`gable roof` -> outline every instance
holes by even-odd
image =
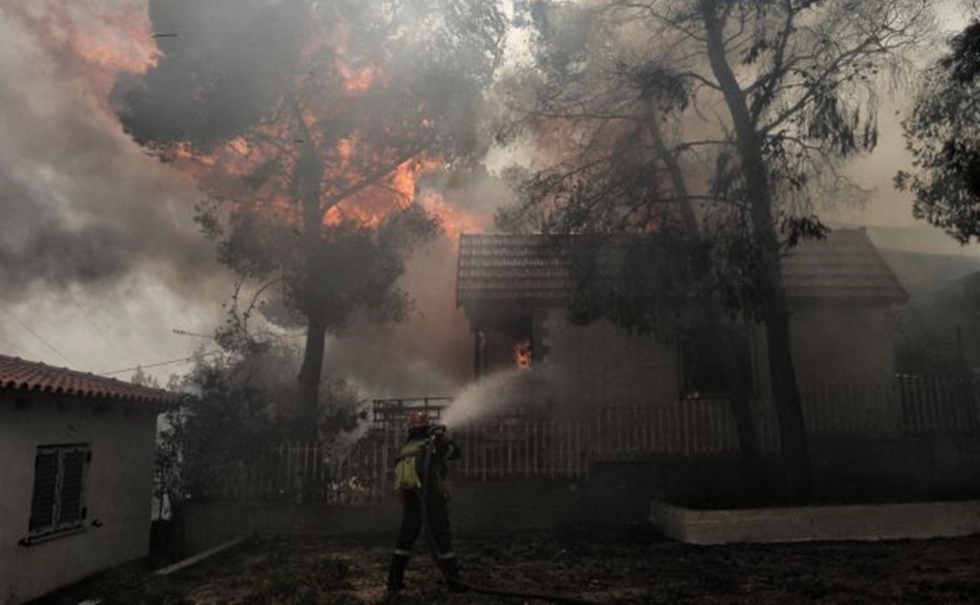
[[[165,390],[145,387],[109,378],[25,360],[18,357],[0,355],[0,392],[11,391],[55,394],[94,399],[161,405],[174,405],[179,397]]]
[[[826,239],[806,241],[797,246],[782,262],[782,271],[788,298],[800,300],[847,301],[857,303],[893,303],[904,302],[908,296],[903,286],[870,239],[864,229],[842,229],[831,232]]]
[[[575,289],[567,256],[560,246],[548,246],[549,237],[543,235],[509,234],[463,235],[460,241],[457,280],[457,306],[466,306],[471,303],[504,302],[558,304],[567,301]],[[862,228],[832,232],[825,240],[803,242],[783,260],[782,267],[787,296],[794,301],[834,301],[854,304],[893,303],[906,301],[907,294]]]

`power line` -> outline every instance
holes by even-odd
[[[76,365],[50,343],[36,332],[15,316],[13,314],[10,310],[5,307],[3,307],[4,312],[22,328],[33,336],[66,362],[70,365]]]
[[[34,360],[41,358],[44,354],[40,354],[32,347],[27,346],[25,341],[16,342],[8,336],[5,330],[0,336],[0,345],[5,353],[10,351],[14,351],[25,359]]]
[[[214,340],[214,336],[212,335],[193,332],[177,328],[173,328],[172,333],[176,335],[195,337],[207,339]]]
[[[83,317],[91,328],[99,337],[99,338],[113,349],[121,356],[128,356],[122,350],[114,341],[110,341],[104,332],[95,323],[94,319],[85,307],[83,307],[73,294],[69,288],[66,292],[74,306],[81,312]]]
[[[137,370],[157,367],[196,360],[199,356],[196,355],[192,356],[164,361],[151,364],[138,365],[133,367],[105,372],[98,374],[100,376],[108,376]],[[206,356],[219,354],[219,352],[210,352],[204,353],[200,356]]]

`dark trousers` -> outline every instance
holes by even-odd
[[[434,543],[438,556],[443,559],[453,558],[452,542],[447,499],[437,490],[416,489],[418,490],[403,490],[401,494],[403,514],[400,530],[396,544],[396,553],[407,556],[417,540],[423,525],[422,498],[425,497],[426,514],[431,538]]]

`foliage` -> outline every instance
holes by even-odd
[[[181,591],[166,578],[145,571],[134,566],[124,566],[109,571],[99,578],[93,588],[93,597],[104,605],[189,605],[190,601],[183,596]]]
[[[545,1],[533,4],[525,18],[534,40],[533,61],[509,80],[505,92],[518,119],[505,133],[516,139],[523,135],[548,153],[521,186],[519,203],[499,216],[501,227],[529,223],[546,233],[624,235],[655,241],[661,255],[635,255],[622,281],[600,286],[610,293],[586,302],[589,317],[601,313],[630,326],[650,327],[666,307],[673,322],[680,313],[700,313],[717,326],[718,307],[737,317],[766,324],[768,373],[779,418],[786,481],[791,497],[806,497],[809,471],[805,430],[790,339],[789,310],[780,266],[782,255],[803,239],[821,238],[829,231],[816,214],[821,202],[832,206],[845,181],[838,169],[847,158],[876,147],[878,90],[885,74],[898,81],[906,64],[902,57],[931,26],[931,7],[921,0],[761,0],[657,0],[642,3],[612,0],[578,4]],[[599,257],[578,281],[595,282],[594,274],[608,272]],[[740,420],[740,438],[750,436]],[[569,22],[575,35],[562,35]]]
[[[339,329],[353,310],[365,307],[388,319],[404,316],[408,298],[394,286],[407,251],[436,233],[437,222],[413,202],[415,178],[440,166],[461,165],[485,148],[476,116],[482,93],[498,60],[504,23],[495,3],[467,0],[351,1],[267,3],[261,0],[153,1],[150,14],[158,30],[180,31],[180,44],[165,43],[159,63],[136,81],[119,81],[116,92],[123,129],[155,155],[192,173],[210,201],[199,205],[198,220],[204,233],[217,243],[220,258],[243,281],[255,280],[277,286],[266,291],[272,309],[288,311],[268,315],[270,319],[307,325],[307,340],[300,376],[300,415],[313,427],[322,366],[324,333]]]
[[[135,373],[131,376],[130,381],[133,384],[150,388],[161,388],[159,380],[155,377],[149,374],[141,367],[137,367]]]
[[[919,1],[813,2],[770,0],[763,2],[697,2],[532,3],[521,21],[533,32],[533,61],[507,81],[505,93],[518,120],[505,131],[511,139],[529,138],[547,151],[540,168],[521,181],[518,204],[499,213],[498,225],[510,229],[523,224],[548,233],[631,233],[688,243],[689,252],[662,261],[682,264],[696,257],[702,282],[689,284],[690,288],[717,293],[734,313],[761,318],[772,298],[771,258],[806,239],[819,239],[829,231],[817,216],[848,184],[839,171],[840,161],[877,145],[877,104],[883,75],[899,80],[905,65],[902,55],[929,25],[929,8]],[[721,35],[718,46],[709,45],[709,30]],[[753,176],[749,155],[764,170]]]
[[[980,241],[980,118],[980,21],[975,20],[950,40],[948,51],[925,70],[919,83],[910,116],[903,122],[908,147],[912,154],[915,172],[900,172],[895,179],[898,188],[914,193],[913,214],[944,230],[962,244],[975,240]]]
[[[188,496],[206,497],[213,473],[221,473],[249,463],[263,447],[286,440],[309,437],[310,431],[297,420],[294,412],[296,384],[291,378],[290,370],[296,362],[295,351],[282,344],[270,344],[242,354],[199,355],[192,370],[180,380],[179,390],[193,396],[193,402],[168,413],[158,439],[156,469],[158,489],[165,494],[171,506],[176,507]],[[320,409],[315,435],[322,442],[333,443],[340,434],[352,431],[367,417],[364,402],[357,390],[343,380],[331,380],[322,385],[319,401]]]

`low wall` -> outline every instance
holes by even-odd
[[[709,545],[745,542],[788,542],[854,540],[914,539],[965,536],[980,532],[980,501],[910,503],[713,510],[696,510],[654,501],[650,508],[650,521],[664,535],[687,543]]]
[[[587,480],[521,480],[455,483],[452,488],[451,517],[457,534],[524,528],[557,529],[584,524],[625,526],[650,523],[650,502],[656,500],[707,507],[744,501],[741,460],[734,457],[697,458],[663,457],[592,463]],[[973,438],[940,439],[930,438],[904,438],[900,439],[815,439],[810,442],[815,497],[824,501],[962,499],[980,499],[980,440]],[[185,507],[183,555],[190,555],[237,536],[257,534],[306,534],[395,533],[401,512],[393,494],[386,502],[371,506],[271,503],[190,503]],[[779,467],[775,459],[763,461],[761,484],[778,485]]]
[[[980,436],[967,437],[906,437],[889,439],[829,438],[811,440],[810,446],[814,487],[816,492],[831,498],[879,497],[917,499],[980,498]]]
[[[365,533],[388,533],[394,536],[400,521],[400,505],[394,496],[377,505],[340,505],[265,503],[188,503],[183,509],[184,555],[188,556],[214,546],[234,537],[246,535],[335,535]],[[460,484],[453,485],[450,507],[453,529],[456,534],[479,533],[498,530],[537,528],[561,528],[587,522],[586,496],[580,484],[566,481],[532,482],[513,482]]]

